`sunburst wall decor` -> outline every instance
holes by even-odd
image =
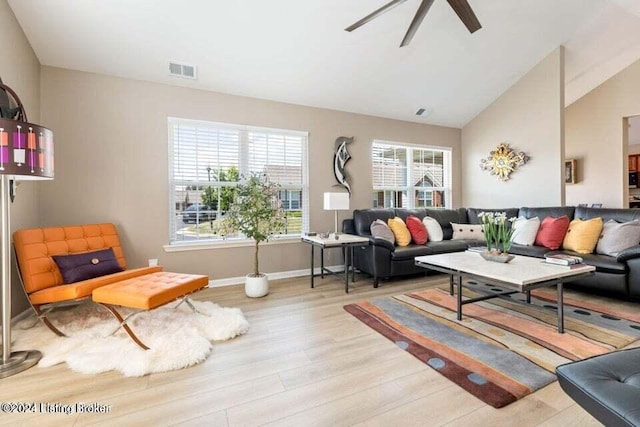
[[[489,171],[491,175],[495,175],[500,181],[508,181],[510,178],[510,174],[516,170],[520,166],[524,165],[531,158],[523,152],[517,153],[509,147],[509,144],[505,143],[500,143],[495,150],[490,152],[490,154],[487,158],[483,158],[480,163],[480,167],[482,170]]]

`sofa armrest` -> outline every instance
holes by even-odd
[[[395,246],[387,240],[379,238],[374,237],[370,237],[370,244],[374,246],[385,248],[391,252],[395,252]]]
[[[632,259],[636,258],[640,258],[640,245],[635,245],[620,252],[616,258],[617,262],[623,262]]]

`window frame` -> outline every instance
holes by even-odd
[[[239,174],[247,176],[251,173],[250,168],[249,148],[250,142],[249,134],[253,132],[298,137],[302,139],[301,150],[301,185],[284,184],[280,186],[280,191],[300,191],[302,199],[299,209],[302,213],[302,228],[300,233],[292,233],[284,235],[276,235],[262,244],[287,243],[293,241],[299,241],[300,236],[309,230],[310,215],[309,206],[309,189],[308,156],[309,132],[305,131],[272,128],[201,120],[188,119],[168,116],[167,120],[168,164],[169,213],[168,244],[163,246],[167,252],[197,249],[207,249],[219,247],[240,247],[253,245],[254,241],[243,236],[236,237],[199,238],[183,241],[175,239],[178,226],[175,222],[181,211],[177,207],[176,186],[229,187],[237,184],[214,181],[204,181],[200,180],[190,181],[175,178],[175,142],[174,130],[177,125],[182,125],[203,128],[234,130],[239,132],[238,160],[237,165]],[[199,200],[193,203],[202,203]]]
[[[377,192],[385,192],[383,197],[386,199],[386,191],[398,193],[406,192],[407,206],[402,207],[396,206],[392,208],[414,209],[417,208],[448,209],[452,209],[452,148],[444,146],[423,145],[411,143],[398,142],[379,139],[374,139],[371,144],[370,150],[371,158],[371,167],[373,173],[374,167],[374,149],[377,146],[384,149],[391,148],[405,150],[406,159],[405,186],[400,185],[376,186],[375,180],[372,173],[372,195]],[[426,151],[437,151],[442,153],[443,159],[443,186],[433,187],[415,186],[413,183],[417,181],[414,176],[414,159],[413,155],[415,150]],[[443,191],[445,204],[441,207],[426,207],[415,206],[415,195],[417,191],[439,191]],[[375,206],[380,208],[385,206]]]

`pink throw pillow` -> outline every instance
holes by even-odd
[[[425,244],[428,239],[428,234],[425,226],[421,220],[413,215],[409,215],[405,221],[411,235],[413,241],[417,244]]]
[[[535,246],[543,246],[553,250],[555,250],[561,247],[570,223],[569,217],[565,215],[557,218],[546,217],[541,224],[535,239]]]

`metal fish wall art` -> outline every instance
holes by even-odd
[[[333,186],[343,186],[351,196],[351,188],[348,175],[346,172],[345,167],[346,164],[351,158],[346,146],[354,141],[354,137],[347,137],[341,136],[336,139],[335,143],[334,166],[334,175],[339,184]]]

